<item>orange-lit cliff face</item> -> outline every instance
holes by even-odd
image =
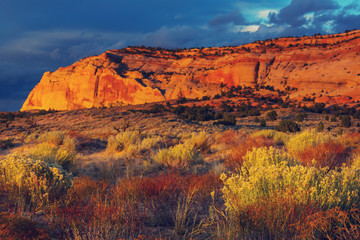
[[[253,86],[257,84],[274,86],[275,89],[285,90],[289,88],[297,88],[289,94],[290,98],[301,99],[305,96],[317,96],[316,101],[346,103],[360,100],[360,30],[348,33],[333,35],[296,38],[284,38],[253,43],[237,47],[211,48],[172,51],[140,48],[130,48],[108,51],[98,56],[89,57],[81,60],[68,67],[59,69],[52,73],[46,72],[39,83],[30,93],[21,110],[44,109],[69,110],[73,109],[128,104],[139,104],[174,99],[183,96],[190,98],[200,98],[206,95],[211,96],[220,92],[219,84],[224,83],[228,86],[239,85]]]

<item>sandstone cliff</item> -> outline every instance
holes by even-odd
[[[110,50],[98,56],[89,57],[81,60],[68,67],[59,69],[53,73],[45,72],[39,84],[30,93],[21,110],[44,109],[69,110],[74,109],[129,104],[139,104],[174,99],[184,96],[188,98],[200,98],[206,95],[211,96],[220,92],[219,84],[224,84],[228,86],[241,85],[251,86],[260,85],[272,86],[276,89],[283,90],[291,88],[296,90],[288,94],[291,99],[301,99],[306,96],[317,96],[316,101],[332,103],[338,101],[343,103],[360,101],[360,30],[347,33],[334,35],[304,37],[298,38],[283,38],[256,42],[237,47],[210,48],[181,50],[168,50],[149,48],[127,48],[119,50]]]

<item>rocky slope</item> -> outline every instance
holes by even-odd
[[[252,86],[259,85],[272,86],[276,89],[283,90],[289,90],[289,98],[301,100],[305,97],[316,97],[315,101],[330,103],[343,103],[356,102],[360,100],[360,30],[342,34],[293,38],[283,38],[256,42],[237,47],[209,48],[182,50],[167,50],[151,48],[129,48],[118,50],[110,50],[98,56],[85,58],[65,68],[60,68],[54,72],[45,72],[39,84],[30,93],[21,110],[44,109],[66,110],[106,106],[133,104],[139,104],[174,99],[184,96],[188,98],[200,98],[205,95],[212,96],[220,92],[220,86],[234,86],[239,85]]]

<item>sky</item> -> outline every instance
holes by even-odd
[[[100,54],[106,50],[123,48],[129,46],[148,46],[168,48],[180,48],[240,45],[258,40],[278,37],[312,35],[317,33],[326,34],[345,32],[345,30],[360,29],[360,0],[170,0],[50,0],[0,0],[0,111],[18,111],[32,89],[40,80],[44,71],[54,71],[61,67],[65,67],[85,57]]]

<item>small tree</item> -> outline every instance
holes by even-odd
[[[275,121],[277,119],[278,115],[276,111],[271,111],[267,113],[267,117],[268,117],[270,121]]]
[[[351,127],[352,123],[351,122],[351,117],[349,116],[342,116],[341,121],[341,126],[348,128]]]
[[[225,114],[227,113],[223,114],[223,116],[222,120],[215,122],[214,125],[223,124],[221,125],[231,126],[235,126],[236,124],[236,120],[235,116],[231,114]]]
[[[220,94],[216,94],[213,98],[214,99],[220,99],[221,97],[221,95]]]
[[[265,119],[261,119],[260,122],[260,126],[262,127],[266,127],[266,123]]]
[[[318,125],[317,130],[318,132],[322,132],[324,129],[324,124],[321,120]]]
[[[178,104],[183,104],[187,102],[187,101],[186,97],[179,97],[179,99],[175,102]]]
[[[305,113],[299,113],[295,115],[295,119],[297,122],[301,122],[307,118],[307,114]]]
[[[296,132],[300,131],[300,127],[299,126],[296,122],[289,120],[280,120],[282,121],[278,124],[280,125],[275,126],[275,130],[277,131],[286,132]]]
[[[208,96],[203,96],[202,99],[203,101],[208,100],[210,100],[210,97]]]

